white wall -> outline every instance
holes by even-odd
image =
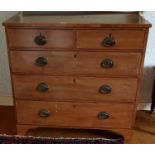
[[[140,103],[140,108],[148,109],[150,105],[148,103],[152,102],[151,101],[152,88],[153,84],[154,75],[155,70],[153,70],[153,66],[155,65],[155,25],[155,11],[152,12],[148,11],[146,12],[144,12],[144,17],[152,23],[153,25],[150,31],[149,36],[148,43],[145,60],[144,75],[142,84],[141,89],[140,95],[140,99],[141,105]],[[7,52],[5,38],[4,27],[2,27],[2,22],[9,17],[17,13],[18,12],[0,12],[0,96],[11,96],[11,88],[9,71],[7,55]],[[0,104],[3,104],[1,101]],[[6,102],[3,103],[6,104]]]
[[[149,32],[148,42],[147,47],[145,59],[144,66],[144,72],[143,79],[141,87],[140,95],[140,99],[141,105],[139,107],[142,109],[148,109],[150,108],[150,104],[147,103],[151,103],[151,98],[153,85],[155,74],[155,69],[153,69],[155,65],[155,11],[146,11],[145,13],[144,11],[144,16],[148,21],[152,23],[152,27]]]
[[[17,13],[18,12],[14,12],[0,11],[0,96],[10,96],[12,94],[11,91],[10,77],[9,70],[7,54],[6,42],[4,28],[1,23],[10,17]]]

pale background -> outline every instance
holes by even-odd
[[[148,41],[147,49],[146,54],[144,68],[144,74],[142,83],[141,88],[140,97],[140,101],[139,108],[142,109],[149,109],[151,101],[152,90],[155,73],[155,71],[153,68],[155,65],[155,40],[154,42],[155,34],[155,11],[147,11],[145,12],[144,13],[144,17],[149,21],[152,23],[152,27],[150,30]],[[2,25],[2,22],[12,16],[18,12],[4,11],[0,11],[0,105],[11,105],[12,103],[12,94],[10,80],[9,68],[8,64],[7,51],[5,35],[4,28]]]

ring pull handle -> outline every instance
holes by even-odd
[[[110,59],[104,59],[101,63],[101,67],[104,68],[112,68],[114,66],[114,62]]]
[[[48,63],[47,59],[43,57],[38,57],[35,62],[37,66],[42,67],[47,65]]]
[[[111,86],[107,85],[103,85],[99,88],[99,92],[102,94],[109,94],[113,91],[112,90]]]
[[[41,117],[45,118],[50,116],[50,111],[46,110],[47,109],[43,109],[39,111],[38,115]]]
[[[39,85],[38,83],[37,90],[40,92],[47,92],[49,89],[48,85],[45,83],[40,83]]]
[[[111,32],[108,37],[106,37],[103,41],[103,46],[106,47],[111,47],[115,46],[116,42],[115,38],[111,35]]]
[[[104,120],[109,118],[111,116],[106,112],[99,112],[98,115],[98,119],[100,120]]]
[[[37,45],[42,46],[46,44],[47,42],[46,37],[44,36],[40,33],[39,35],[35,37],[34,41]]]

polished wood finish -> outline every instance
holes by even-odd
[[[73,46],[73,33],[72,31],[64,30],[55,30],[37,29],[10,29],[10,28],[6,31],[8,31],[8,35],[9,47],[12,48],[24,48],[28,47],[33,49],[33,48],[37,49],[37,48],[41,49],[56,48],[72,48]],[[41,46],[36,44],[34,40],[35,40],[36,37],[40,35],[40,34],[46,38],[47,42],[46,44]],[[15,39],[12,39],[13,38]]]
[[[18,27],[16,28],[23,27],[21,28],[26,27],[31,28],[29,27],[40,28],[62,28],[68,28],[77,29],[82,28],[80,29],[87,28],[96,28],[94,29],[101,28],[117,28],[115,27],[122,28],[147,28],[151,27],[151,24],[142,17],[137,14],[123,13],[115,13],[113,14],[109,13],[93,14],[93,12],[90,14],[84,14],[80,15],[79,12],[76,12],[76,15],[68,14],[67,16],[65,15],[58,15],[60,14],[55,15],[33,16],[23,16],[22,14],[18,14],[14,16],[2,24],[5,26],[10,27]]]
[[[107,78],[85,77],[76,77],[54,76],[36,76],[38,75],[33,76],[29,75],[30,76],[15,75],[14,77],[13,75],[14,87],[15,97],[16,99],[43,100],[52,101],[50,100],[65,101],[92,101],[99,102],[103,101],[120,102],[134,102],[136,98],[137,83],[137,79],[133,78],[123,79],[125,78],[116,78],[118,79],[111,78]],[[108,94],[103,94],[99,92],[99,88],[103,85],[108,85],[112,88],[112,92]],[[46,83],[50,89],[46,92],[41,92],[37,90],[37,88],[40,83]],[[121,95],[125,92],[125,93],[129,95]]]
[[[80,128],[80,125],[94,129],[100,127],[102,131],[105,129],[115,131],[122,134],[126,140],[131,138],[135,117],[138,100],[138,95],[144,60],[145,51],[147,42],[148,30],[151,25],[142,17],[136,14],[121,13],[111,14],[80,15],[71,15],[31,16],[24,16],[19,14],[11,18],[3,24],[6,28],[6,32],[8,47],[8,51],[12,80],[14,103],[16,106],[16,114],[18,115],[17,130],[19,134],[24,134],[28,128],[35,127],[52,127],[61,126],[61,120],[56,119],[62,117],[63,113],[66,113],[62,120],[67,124],[67,128]],[[60,107],[60,112],[57,112],[54,119],[43,119],[41,122],[36,113],[40,108],[46,108],[46,105],[51,111]],[[96,124],[92,126],[93,122],[97,123],[96,114],[101,108],[110,112],[116,118],[113,122],[111,118],[107,119],[105,125]],[[113,47],[107,47],[103,46],[104,39],[110,36],[112,41],[108,42]],[[40,57],[46,57],[43,62],[43,66],[36,66],[36,59]],[[111,59],[105,64],[113,66],[106,68],[100,67],[103,59]],[[43,36],[43,42],[37,39],[37,44],[35,38],[39,35]],[[45,116],[49,115],[49,111],[45,111],[39,115]],[[51,120],[55,122],[55,125],[50,124]],[[93,118],[90,120],[88,115]],[[44,44],[46,41],[46,45],[37,45]],[[105,112],[104,115],[99,117],[105,117]],[[69,113],[64,109],[68,109]],[[86,118],[82,120],[78,118]],[[33,124],[37,122],[37,125]]]
[[[111,29],[113,30],[85,30],[77,31],[77,48],[95,49],[110,49],[108,50],[115,49],[143,49],[143,45],[145,32],[144,30],[115,30]],[[109,47],[107,47],[103,46],[103,42],[105,38],[109,36],[111,33],[111,36],[115,38],[116,43],[115,46]]]
[[[129,53],[128,51],[118,52],[117,53],[113,52],[100,52],[94,51],[95,53],[94,54],[90,52],[82,51],[70,51],[66,52],[62,51],[29,51],[31,52],[23,51],[10,51],[11,59],[11,63],[12,71],[15,73],[39,74],[60,75],[78,75],[93,76],[93,75],[105,77],[108,76],[116,76],[114,77],[121,76],[138,76],[140,67],[141,59],[141,54],[137,52],[139,51],[131,52]],[[114,64],[112,68],[103,68],[100,63],[106,59],[110,59],[112,60]],[[44,57],[47,61],[48,62],[46,66],[41,67],[36,64],[36,60],[40,57]]]
[[[96,103],[86,103],[88,104],[82,103],[56,102],[39,102],[35,101],[31,102],[23,101],[18,101],[17,99],[17,120],[18,124],[48,125],[53,126],[63,127],[67,127],[90,128],[97,128],[101,129],[105,127],[106,128],[130,128],[131,126],[132,114],[133,109],[133,105],[129,104],[115,104],[103,103],[105,104],[100,103],[94,104]],[[47,117],[41,117],[40,118],[39,113],[41,109],[45,109],[49,111],[50,115]],[[109,114],[109,118],[101,120],[98,117],[99,112],[106,112]]]

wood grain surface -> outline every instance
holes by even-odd
[[[97,102],[101,101],[122,102],[135,102],[136,97],[137,85],[137,79],[135,78],[126,78],[128,79],[120,78],[107,78],[85,77],[81,77],[49,76],[41,76],[37,75],[33,76],[15,75],[14,77],[13,75],[14,84],[15,98],[18,99],[40,100],[49,101],[55,100],[62,101],[66,100],[69,101],[93,101]],[[112,88],[112,92],[108,94],[102,94],[99,92],[99,88],[103,85],[108,85]],[[46,92],[41,92],[37,90],[37,88],[40,83],[46,83],[50,89]]]
[[[125,77],[132,76],[138,76],[140,67],[141,59],[141,53],[136,51],[130,52],[126,51],[122,52],[100,52],[94,51],[95,53],[84,51],[70,51],[66,52],[62,51],[55,51],[51,50],[53,51],[10,51],[11,59],[11,63],[12,71],[15,73],[39,74],[60,75],[75,75],[96,76],[103,76],[101,77],[110,76],[127,76]],[[105,59],[109,59],[113,61],[113,65],[114,64],[112,68],[104,68],[100,65]],[[47,61],[47,65],[41,67],[36,64],[36,60],[40,57],[44,57]]]
[[[11,47],[24,48],[28,47],[31,48],[64,48],[72,48],[73,46],[73,32],[68,30],[56,30],[38,29],[9,29],[7,30],[8,36],[8,40],[10,49]],[[47,41],[47,42],[45,45],[41,46],[37,45],[34,40],[35,40],[36,37],[40,35],[41,32],[41,35],[45,37]]]
[[[115,30],[112,29],[108,30],[85,30],[77,31],[77,48],[81,48],[102,49],[138,49],[143,49],[143,44],[145,32],[144,30]],[[115,46],[111,47],[104,47],[103,44],[104,39],[110,35],[111,34],[112,38],[113,36],[116,42]]]
[[[132,115],[133,105],[129,104],[118,104],[100,103],[96,104],[92,103],[86,103],[88,104],[83,103],[57,102],[43,102],[22,101],[18,101],[18,99],[16,103],[17,107],[17,120],[19,124],[43,125],[60,126],[72,127],[95,128],[109,127],[114,128],[130,128],[131,126]],[[50,112],[50,116],[45,118],[40,117],[38,114],[42,109],[48,110]],[[111,116],[107,119],[103,120],[98,119],[98,116],[99,112],[106,112]]]

